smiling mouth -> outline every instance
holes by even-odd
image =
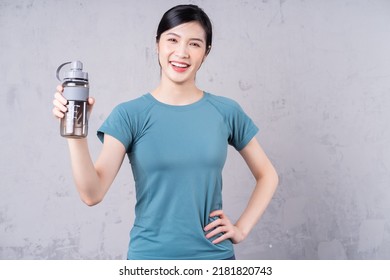
[[[190,65],[185,63],[181,63],[173,61],[170,62],[170,63],[173,67],[178,68],[185,69],[189,67]]]

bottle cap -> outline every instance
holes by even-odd
[[[89,73],[81,71],[83,70],[83,65],[81,61],[75,61],[71,62],[67,62],[60,65],[57,69],[57,79],[60,81],[62,81],[59,76],[59,73],[62,67],[66,65],[71,64],[70,71],[66,72],[65,72],[63,80],[66,81],[68,80],[79,79],[83,80],[88,81],[88,74]]]

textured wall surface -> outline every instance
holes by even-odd
[[[236,246],[236,256],[241,259],[390,259],[390,0],[270,0],[254,1],[219,0],[215,1],[189,1],[202,6],[212,19],[215,29],[213,49],[198,76],[199,87],[237,100],[262,130],[257,137],[275,165],[280,175],[280,186],[267,211],[246,241]],[[73,184],[66,141],[59,136],[59,124],[51,115],[53,95],[57,84],[55,77],[56,67],[63,62],[76,59],[82,60],[90,76],[91,92],[97,102],[90,120],[89,146],[95,159],[102,145],[93,134],[116,104],[136,97],[154,88],[158,84],[159,72],[154,43],[155,30],[164,11],[182,1],[120,1],[0,0],[0,150],[0,259],[125,259],[129,232],[134,216],[135,194],[131,171],[126,158],[118,176],[103,202],[95,207],[87,207],[80,200]],[[254,180],[240,156],[231,148],[224,173],[224,209],[233,220],[237,219],[247,202]]]

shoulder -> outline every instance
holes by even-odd
[[[152,104],[145,94],[135,99],[118,104],[113,110],[113,112],[121,115],[124,116],[130,117],[138,115],[144,112],[149,108],[153,105]]]
[[[242,109],[238,102],[230,98],[209,93],[208,92],[209,96],[209,99],[208,99],[211,104],[222,113],[231,113],[239,111],[242,111]]]

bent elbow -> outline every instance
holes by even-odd
[[[273,176],[271,176],[274,187],[275,190],[278,187],[279,183],[279,176],[276,170],[274,169],[276,168],[273,168],[272,175]]]
[[[274,178],[275,186],[276,188],[279,184],[279,176],[277,172],[276,171],[275,169],[274,172]]]
[[[98,204],[103,200],[99,199],[96,199],[86,198],[82,198],[80,199],[84,202],[83,203],[90,207],[94,206]]]
[[[262,182],[267,185],[272,192],[274,192],[277,188],[279,184],[279,177],[277,172],[273,166],[270,167],[270,168],[265,171],[267,172],[259,172],[258,176],[255,177],[256,179],[257,184],[260,184]]]

